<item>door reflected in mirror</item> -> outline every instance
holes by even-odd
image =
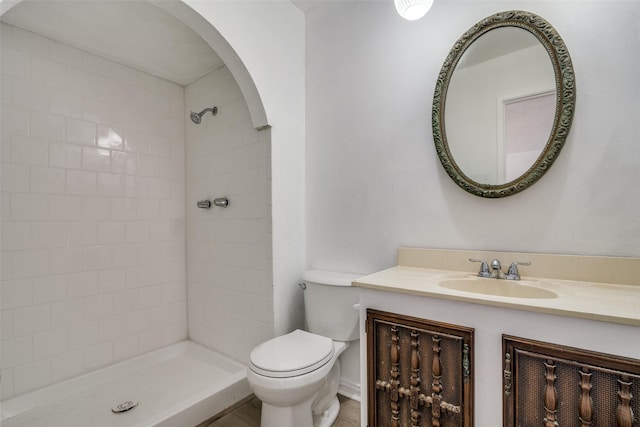
[[[501,105],[501,110],[498,115],[498,150],[503,150],[505,155],[498,159],[503,161],[498,169],[499,173],[498,182],[507,182],[512,181],[523,175],[535,162],[543,151],[549,136],[554,117],[556,98],[555,91],[547,93],[543,93],[509,100],[502,100]]]

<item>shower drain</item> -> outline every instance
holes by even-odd
[[[116,406],[112,408],[112,412],[117,414],[118,413],[123,413],[128,411],[134,408],[138,405],[138,402],[134,401],[127,401],[122,403],[121,403]]]

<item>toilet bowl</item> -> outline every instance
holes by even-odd
[[[337,341],[301,330],[297,330],[261,344],[251,354],[247,378],[255,395],[263,402],[262,407],[261,427],[329,427],[337,416],[339,409],[337,397],[340,375],[339,355],[348,347],[348,343]]]
[[[358,302],[357,288],[351,288],[350,284],[358,275],[343,273],[312,271],[303,274],[306,325],[309,331],[297,330],[261,343],[251,353],[247,373],[247,379],[254,393],[262,402],[261,427],[330,427],[337,417],[340,405],[337,396],[340,379],[340,367],[339,356],[359,335],[359,314],[352,306]]]

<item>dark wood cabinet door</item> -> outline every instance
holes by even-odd
[[[367,318],[368,426],[373,427],[469,427],[473,425],[473,369],[473,329],[444,323],[368,309]]]
[[[503,426],[510,427],[640,427],[640,360],[627,358],[564,346],[503,335],[504,370],[503,375]]]

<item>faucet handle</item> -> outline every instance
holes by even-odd
[[[480,277],[490,277],[490,273],[488,265],[486,261],[484,260],[468,258],[470,262],[476,262],[481,263],[480,269],[477,275]]]
[[[531,262],[512,262],[509,267],[506,275],[506,279],[511,280],[520,280],[520,276],[517,265],[531,265]]]

